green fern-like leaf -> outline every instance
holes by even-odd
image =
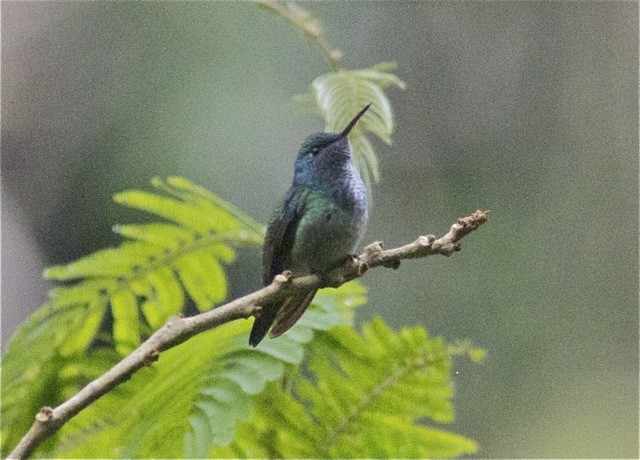
[[[16,332],[2,361],[2,404],[0,414],[2,418],[2,454],[4,458],[27,431],[33,422],[33,417],[41,407],[60,399],[58,366],[60,357],[55,348],[83,324],[83,304],[75,304],[55,305],[47,303],[31,316]]]
[[[114,341],[117,352],[121,355],[133,349],[150,330],[158,328],[168,317],[181,311],[188,297],[201,309],[208,309],[225,298],[227,290],[223,265],[233,260],[235,246],[261,246],[263,235],[263,227],[209,192],[182,178],[172,177],[163,180],[156,178],[152,182],[156,192],[128,191],[116,195],[117,202],[162,218],[164,222],[115,226],[115,230],[127,238],[120,246],[104,249],[66,265],[50,267],[44,274],[50,279],[68,283],[50,291],[50,301],[18,328],[3,359],[2,400],[2,448],[4,454],[26,431],[39,407],[58,403],[73,383],[61,375],[62,364],[82,358],[96,338],[104,316],[109,308],[113,319],[113,332],[106,342]],[[87,374],[79,371],[76,380],[87,380]]]
[[[392,332],[379,318],[363,327],[361,336],[351,328],[337,327],[320,335],[312,344],[307,364],[312,376],[293,378],[293,391],[285,391],[274,384],[260,396],[258,409],[250,423],[241,426],[233,444],[225,449],[214,449],[211,455],[259,456],[290,458],[403,458],[448,457],[475,452],[477,448],[474,442],[462,436],[418,423],[422,419],[427,418],[440,422],[447,422],[452,420],[450,370],[452,354],[472,352],[470,347],[449,347],[440,339],[429,339],[422,328],[405,329],[399,333]],[[257,451],[250,438],[267,447],[263,452]]]
[[[377,158],[366,133],[372,133],[388,144],[392,142],[391,137],[394,127],[393,110],[384,90],[393,85],[401,88],[405,88],[405,83],[389,71],[396,68],[395,63],[383,62],[366,69],[356,70],[340,70],[319,76],[312,83],[312,93],[298,96],[299,103],[310,108],[313,100],[318,111],[324,118],[326,132],[339,132],[346,126],[356,113],[369,103],[373,104],[352,131],[350,135],[355,161],[369,190],[372,181],[377,183],[380,179]]]
[[[255,350],[247,345],[250,322],[233,322],[194,337],[177,347],[163,353],[160,360],[151,368],[140,371],[130,381],[109,393],[74,418],[61,430],[55,456],[72,458],[85,457],[157,457],[159,452],[165,457],[205,458],[213,445],[226,446],[234,439],[237,423],[248,421],[253,411],[253,396],[264,391],[266,384],[282,378],[287,365],[297,365],[303,360],[305,347],[317,332],[350,323],[353,308],[364,301],[364,289],[358,283],[350,283],[337,290],[321,291],[312,308],[289,332],[276,340],[264,340]]]
[[[113,229],[127,239],[119,247],[104,249],[66,265],[50,267],[44,274],[47,278],[59,281],[78,281],[75,286],[54,291],[54,302],[57,297],[82,292],[84,302],[93,303],[100,295],[108,299],[114,321],[113,332],[117,350],[123,355],[139,345],[143,329],[140,317],[154,330],[163,324],[169,316],[180,312],[188,295],[200,310],[208,309],[226,297],[226,281],[222,264],[231,262],[234,257],[233,246],[261,244],[263,228],[212,194],[182,178],[170,177],[166,181],[156,178],[152,181],[157,193],[134,190],[116,194],[115,201],[168,220],[170,222],[133,225],[118,225]],[[92,339],[91,334],[84,334],[82,340],[76,339],[64,348],[68,351],[86,348]],[[95,312],[89,320],[93,326],[97,324]]]

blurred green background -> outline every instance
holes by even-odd
[[[490,223],[463,241],[463,251],[453,257],[406,262],[398,271],[374,270],[363,279],[371,300],[357,315],[360,322],[379,314],[395,328],[419,324],[449,340],[467,338],[489,351],[485,364],[456,363],[456,430],[480,442],[479,457],[638,457],[638,4],[634,2],[385,2],[301,2],[322,21],[332,45],[344,51],[346,67],[357,68],[395,59],[408,89],[388,91],[398,119],[394,146],[376,143],[383,180],[374,190],[374,207],[366,240],[383,239],[389,247],[411,241],[420,234],[445,232],[454,219],[478,208],[492,210]],[[2,1],[2,349],[17,323],[44,301],[47,285],[39,276],[44,265],[65,262],[119,241],[109,230],[113,223],[140,220],[140,216],[109,201],[113,193],[128,188],[144,188],[153,175],[183,175],[206,187],[264,223],[291,182],[293,157],[305,136],[324,127],[320,118],[300,111],[290,99],[329,68],[287,22],[249,3],[25,2]],[[229,270],[233,296],[253,290],[260,283],[259,252],[245,251]]]

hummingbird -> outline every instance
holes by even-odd
[[[372,105],[368,103],[351,121],[341,133],[316,133],[307,137],[299,150],[295,161],[293,182],[268,227],[263,249],[263,285],[269,285],[277,274],[289,269],[294,276],[313,274],[322,275],[344,263],[351,255],[363,236],[369,217],[367,191],[353,160],[348,135],[359,120]],[[270,337],[275,338],[289,330],[304,313],[318,290],[314,289],[308,292],[297,293],[278,301],[263,305],[254,322],[248,343],[255,348],[270,330]]]

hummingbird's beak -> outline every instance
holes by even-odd
[[[370,103],[364,107],[351,121],[344,130],[340,133],[339,138],[341,139],[347,137],[350,132],[355,125],[364,114],[370,107],[372,104]]]

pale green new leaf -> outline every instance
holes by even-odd
[[[313,98],[315,105],[325,121],[325,132],[341,132],[354,116],[366,105],[371,102],[371,106],[351,132],[350,137],[356,163],[369,190],[372,181],[378,183],[380,175],[376,155],[371,144],[367,138],[367,133],[372,133],[389,145],[392,141],[391,137],[394,127],[394,117],[391,105],[384,90],[392,85],[405,89],[405,83],[390,71],[395,69],[395,63],[383,62],[366,69],[354,70],[341,69],[318,77],[312,82],[313,93],[296,97],[304,106],[309,107]]]

